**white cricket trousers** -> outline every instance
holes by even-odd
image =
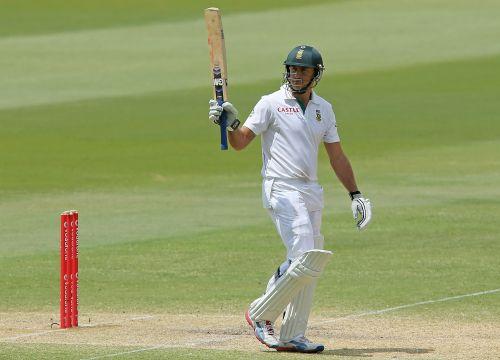
[[[306,251],[314,249],[323,249],[323,237],[320,231],[322,218],[323,200],[323,188],[316,182],[311,182],[299,180],[265,179],[263,182],[263,199],[264,207],[266,207],[287,250],[287,258],[292,261]]]

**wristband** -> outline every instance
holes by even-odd
[[[239,121],[241,120],[235,119],[232,124],[231,123],[228,127],[228,131],[232,131],[236,130],[239,126],[241,122]]]
[[[351,200],[354,200],[354,197],[357,195],[361,195],[361,192],[357,190],[353,192],[349,192],[349,197],[350,195]]]

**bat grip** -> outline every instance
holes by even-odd
[[[226,120],[227,115],[225,111],[223,111],[220,117],[220,121],[219,126],[220,124],[220,137],[221,135],[220,146],[221,150],[228,150],[227,129],[227,118]],[[219,99],[217,99],[219,105],[222,106],[223,100]]]

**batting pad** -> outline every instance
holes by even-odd
[[[286,308],[280,332],[280,340],[286,342],[300,335],[305,336],[309,317],[312,306],[313,297],[317,282],[315,278],[311,283],[307,285],[294,297]],[[324,238],[322,235],[314,236],[315,248],[319,249],[323,249]]]
[[[315,278],[311,283],[307,285],[300,291],[296,297],[294,297],[286,309],[282,325],[280,331],[280,340],[285,342],[289,341],[299,335],[305,335],[312,304],[313,296],[317,281]]]
[[[264,320],[275,321],[294,297],[306,286],[321,276],[324,268],[333,252],[322,250],[311,250],[304,253],[291,263],[285,274],[276,281],[275,285],[252,305],[249,311],[251,319],[255,321],[262,321]]]

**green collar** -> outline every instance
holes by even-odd
[[[306,107],[299,98],[296,98],[297,101],[301,108],[303,113],[305,113]]]

